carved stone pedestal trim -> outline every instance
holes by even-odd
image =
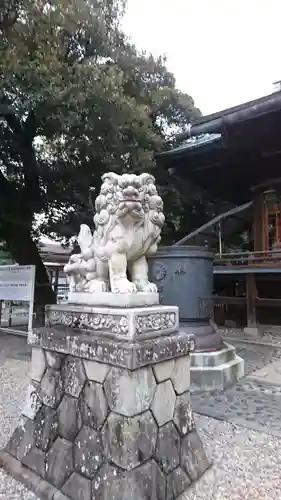
[[[103,338],[108,336],[129,341],[139,338],[146,338],[169,334],[178,331],[179,321],[179,316],[178,307],[174,306],[161,306],[135,307],[128,308],[110,307],[71,305],[64,304],[60,306],[56,305],[47,307],[46,312],[46,326],[50,327],[60,325],[79,329],[80,330],[102,335]]]

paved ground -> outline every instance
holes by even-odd
[[[246,377],[234,387],[225,391],[217,391],[192,396],[192,406],[195,411],[203,415],[230,422],[281,437],[281,376],[278,372],[281,368],[281,349],[272,348],[268,346],[248,345],[236,343],[237,352],[245,361],[245,369]]]
[[[269,327],[271,326],[265,327],[259,326],[259,333],[257,337],[254,337],[245,333],[243,329],[235,328],[228,328],[220,327],[219,329],[220,333],[223,338],[231,343],[234,339],[234,342],[244,340],[248,342],[253,342],[253,340],[256,342],[271,345],[275,345],[281,349],[281,332],[280,328],[274,327]]]
[[[180,500],[281,500],[281,479],[280,466],[281,444],[281,425],[279,421],[281,413],[281,394],[279,380],[279,369],[281,365],[281,350],[268,347],[239,345],[238,351],[246,360],[247,377],[234,388],[222,393],[207,395],[193,396],[193,408],[208,416],[196,415],[197,427],[207,449],[214,462],[213,467]],[[0,334],[0,448],[4,445],[17,423],[24,400],[28,379],[30,352],[25,339]],[[0,470],[0,500],[36,500],[35,496]]]
[[[249,375],[257,370],[258,370],[266,365],[270,364],[275,361],[281,360],[281,349],[276,347],[256,345],[247,344],[243,344],[238,342],[232,342],[232,345],[235,345],[237,354],[243,358],[245,363],[245,375]]]

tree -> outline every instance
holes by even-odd
[[[191,98],[176,89],[174,76],[165,68],[165,60],[139,53],[120,30],[120,21],[126,5],[120,0],[3,0],[0,9],[0,237],[4,241],[16,262],[36,265],[36,302],[43,304],[54,300],[47,274],[37,249],[34,228],[34,219],[40,215],[44,218],[37,226],[38,230],[69,237],[77,231],[79,222],[89,222],[89,186],[93,186],[93,196],[99,188],[100,176],[105,171],[136,171],[149,170],[155,174],[168,207],[170,198],[178,189],[172,185],[169,173],[154,164],[154,153],[164,148],[167,141],[167,131],[183,126],[199,114]],[[175,209],[172,203],[167,218],[173,220]]]

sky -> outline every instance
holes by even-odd
[[[167,55],[167,67],[175,74],[178,88],[192,96],[196,105],[205,115],[217,111],[269,94],[273,91],[273,82],[281,79],[281,58],[280,54],[281,44],[281,0],[128,0],[128,6],[123,25],[126,32],[139,49],[146,50],[154,55]]]

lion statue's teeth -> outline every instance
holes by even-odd
[[[156,286],[148,281],[148,273],[146,256],[157,250],[157,245],[161,239],[160,235],[165,219],[163,212],[163,202],[157,191],[154,177],[146,172],[140,175],[130,174],[119,175],[112,172],[103,175],[101,188],[95,202],[96,212],[94,218],[95,230],[93,234],[88,226],[82,224],[78,238],[81,253],[72,255],[68,263],[65,267],[65,271],[69,278],[69,285],[70,291],[81,291],[91,293],[110,291],[114,293],[157,292]],[[127,270],[129,270],[132,281],[127,280]]]

